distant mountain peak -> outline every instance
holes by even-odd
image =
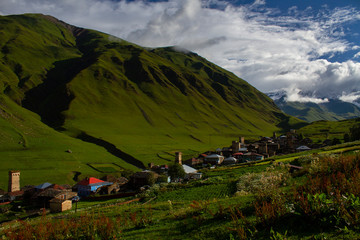
[[[360,117],[360,103],[359,99],[356,99],[357,94],[354,98],[349,98],[346,100],[351,100],[355,99],[353,102],[347,101],[343,101],[344,98],[331,96],[324,98],[319,98],[314,95],[314,93],[305,93],[299,90],[294,91],[289,94],[293,94],[292,96],[288,96],[288,91],[284,89],[280,89],[266,93],[277,105],[281,110],[288,114],[310,122],[320,120],[340,120],[349,119],[357,117]]]

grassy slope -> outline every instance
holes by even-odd
[[[322,141],[328,138],[330,139],[337,138],[341,140],[343,140],[344,135],[345,133],[349,133],[349,129],[356,124],[359,124],[360,120],[360,118],[357,118],[353,119],[337,121],[324,121],[326,120],[318,121],[314,122],[298,130],[298,133],[303,133],[304,137],[308,137],[312,139],[316,142],[317,141],[321,140]]]
[[[0,96],[0,130],[0,157],[1,161],[0,170],[0,188],[7,189],[7,171],[14,169],[21,170],[21,185],[30,184],[39,184],[45,181],[63,183],[73,184],[74,171],[81,172],[80,178],[91,175],[99,176],[99,173],[86,165],[88,163],[95,163],[99,162],[110,163],[116,163],[126,168],[136,170],[136,168],[113,156],[102,148],[81,141],[60,133],[47,126],[42,123],[37,115],[19,106],[4,96]],[[72,153],[66,153],[68,149],[72,150]]]
[[[107,163],[116,162],[126,168],[136,168],[109,154],[102,148],[73,139],[83,131],[99,141],[106,142],[144,162],[168,163],[168,160],[160,159],[156,155],[180,150],[187,154],[228,145],[241,134],[248,138],[272,134],[270,133],[302,123],[297,120],[283,114],[269,98],[252,87],[244,81],[193,53],[183,53],[170,48],[146,49],[99,32],[72,27],[53,18],[41,15],[21,15],[17,16],[0,17],[0,89],[2,93],[2,108],[9,114],[23,120],[19,122],[12,122],[4,115],[0,120],[1,126],[0,134],[13,141],[3,141],[3,149],[0,153],[3,163],[0,172],[2,187],[6,187],[6,171],[10,169],[34,169],[22,172],[22,184],[36,183],[43,181],[71,182],[71,171],[76,171],[79,161],[83,174],[96,174],[90,167],[85,167],[84,163],[102,162]],[[39,114],[42,121],[63,131],[57,132],[42,124],[38,116],[21,108],[13,102],[18,103]],[[35,135],[27,135],[22,129],[22,125],[32,128]],[[22,136],[26,136],[27,151],[23,151],[22,141]],[[75,154],[68,154],[64,152],[69,147]],[[37,176],[30,181],[29,176]]]
[[[113,143],[145,162],[156,161],[155,152],[195,149],[204,150],[221,145],[229,145],[232,139],[237,139],[239,135],[256,136],[267,134],[280,129],[274,126],[280,122],[278,114],[285,118],[267,97],[242,80],[210,63],[195,54],[190,53],[186,54],[177,52],[170,48],[151,50],[147,50],[130,44],[124,41],[108,46],[107,35],[97,43],[101,52],[97,61],[88,68],[80,72],[68,86],[76,95],[67,112],[68,117],[64,125],[66,129],[74,132],[82,130],[93,136],[100,136],[108,141]]]

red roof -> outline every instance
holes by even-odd
[[[65,190],[65,187],[61,186],[57,184],[54,184],[50,186],[51,188],[59,190]]]
[[[82,185],[86,186],[90,184],[100,183],[101,182],[105,182],[101,180],[93,177],[89,177],[91,178],[87,178],[77,183],[77,185]]]
[[[236,156],[243,155],[243,153],[239,153],[241,152],[237,153],[234,153],[233,156]]]

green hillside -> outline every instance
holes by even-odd
[[[285,113],[298,118],[304,120],[308,122],[312,122],[321,120],[336,121],[348,119],[355,118],[360,116],[360,108],[353,104],[339,100],[331,99],[327,102],[318,104],[310,102],[303,103],[301,102],[288,102],[281,98],[275,101],[275,102],[279,108],[285,112]]]
[[[299,133],[303,134],[304,137],[308,137],[312,139],[314,141],[323,141],[326,139],[332,139],[336,138],[340,140],[343,140],[344,136],[344,134],[350,134],[350,130],[351,128],[360,124],[360,118],[355,118],[353,119],[344,120],[338,121],[327,121],[323,120],[319,121],[316,121],[310,124],[299,129],[298,132]]]
[[[231,73],[211,63],[196,54],[171,47],[155,49],[144,48],[100,32],[73,27],[50,16],[29,14],[0,17],[0,90],[1,102],[0,135],[3,135],[0,156],[2,163],[0,171],[1,187],[6,188],[6,172],[11,169],[22,170],[22,185],[44,181],[71,182],[75,172],[81,172],[80,178],[87,174],[102,175],[91,167],[91,163],[116,164],[124,168],[134,170],[145,167],[149,162],[168,163],[172,160],[171,154],[179,150],[187,154],[193,154],[220,146],[226,146],[241,135],[252,138],[299,126],[304,123],[283,113],[276,106],[271,99]],[[71,149],[73,153],[66,153],[66,149]],[[169,155],[168,159],[158,156]],[[33,179],[25,178],[35,175]]]

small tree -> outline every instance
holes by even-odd
[[[185,176],[185,172],[182,166],[178,163],[174,163],[174,164],[169,166],[168,174],[171,178],[171,180],[173,180],[177,178],[184,178]]]
[[[153,172],[148,172],[147,177],[146,175],[146,180],[148,185],[153,186],[155,183],[157,179],[156,176],[157,175]]]
[[[162,174],[160,175],[159,176],[157,180],[158,182],[163,183],[167,183],[168,181],[168,176]]]

